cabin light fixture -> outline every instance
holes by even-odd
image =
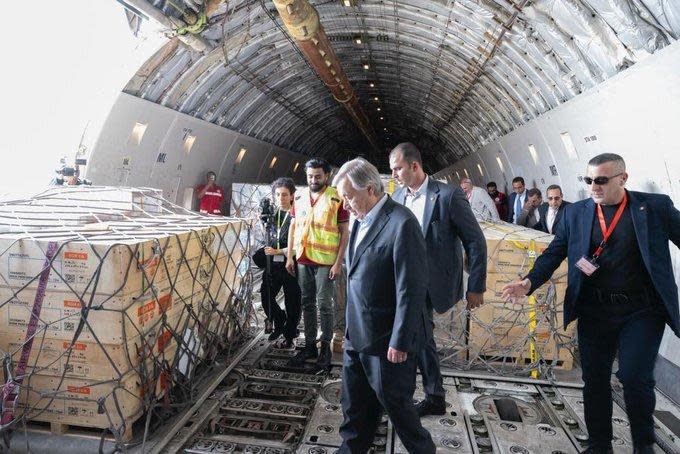
[[[196,136],[189,134],[188,133],[184,140],[183,148],[185,153],[188,154],[190,153],[194,145],[196,140]]]
[[[274,165],[275,166],[278,159],[277,156],[274,156],[271,161],[269,165],[269,169],[273,169]]]
[[[136,122],[133,127],[129,140],[129,144],[136,146],[140,145],[140,144],[149,124],[147,123],[142,123]]]
[[[247,151],[248,150],[244,147],[240,147],[238,154],[236,158],[235,163],[237,165],[241,163]]]

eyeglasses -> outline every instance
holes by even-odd
[[[604,176],[599,176],[594,178],[586,177],[583,178],[584,182],[588,185],[590,185],[594,183],[597,185],[604,185],[608,184],[610,180],[621,175],[623,175],[623,172],[610,177]]]
[[[562,197],[558,196],[553,196],[555,197],[548,197],[548,200],[553,201],[553,200],[558,201],[556,200],[561,200]]]

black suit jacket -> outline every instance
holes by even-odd
[[[348,265],[346,321],[346,336],[349,341],[347,347],[362,353],[385,356],[389,347],[413,353],[420,351],[429,333],[426,329],[427,313],[425,309],[428,273],[425,244],[418,222],[410,210],[396,203],[389,197],[353,253],[359,222],[355,221],[346,254],[346,261]]]
[[[456,304],[463,296],[463,264],[462,251],[464,247],[468,257],[470,271],[467,290],[474,293],[484,293],[486,289],[487,252],[485,239],[465,195],[461,189],[429,178],[422,228],[422,232],[425,237],[430,272],[428,291],[434,309],[440,313],[444,313]],[[402,187],[393,194],[394,200],[401,204],[405,204],[406,188]]]
[[[539,213],[539,222],[532,228],[548,233],[555,233],[560,220],[564,212],[565,207],[571,203],[564,200],[559,208],[554,221],[553,226],[553,232],[548,232],[547,221],[547,215],[549,207],[547,202],[542,204],[538,207]]]
[[[676,335],[680,336],[680,316],[678,312],[678,289],[674,278],[669,246],[669,240],[680,248],[680,212],[675,208],[671,199],[666,195],[628,191],[629,207],[636,237],[644,263],[656,290],[659,294],[668,313],[668,323]],[[527,276],[531,282],[531,292],[548,280],[564,259],[568,257],[568,284],[564,305],[564,327],[577,317],[576,306],[580,300],[584,274],[574,265],[580,258],[590,254],[590,243],[596,203],[590,198],[569,205],[564,211],[564,215],[558,225],[555,237],[548,247],[536,261],[534,267]]]

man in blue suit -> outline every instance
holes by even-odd
[[[427,294],[428,329],[433,327],[433,309],[440,313],[448,312],[463,296],[463,247],[467,253],[470,272],[466,297],[469,310],[483,304],[483,294],[486,289],[486,242],[465,195],[461,189],[431,179],[423,170],[420,152],[412,143],[401,143],[390,152],[390,165],[393,176],[402,187],[393,194],[393,199],[409,208],[417,218],[427,245],[427,256],[430,276]],[[436,414],[443,415],[446,409],[445,396],[436,345],[431,335],[419,356],[418,366],[421,372],[426,397],[417,407],[420,415]]]
[[[356,218],[345,257],[347,265],[347,295],[345,345],[344,349],[341,399],[344,419],[339,431],[343,441],[339,452],[356,454],[369,452],[382,412],[384,408],[403,444],[410,453],[435,454],[435,446],[429,433],[422,427],[412,399],[415,390],[416,358],[428,334],[425,306],[426,285],[428,276],[425,243],[416,219],[410,211],[396,203],[384,193],[378,170],[366,160],[359,158],[343,164],[334,180],[345,207]]]
[[[586,453],[612,453],[612,402],[610,381],[613,361],[618,349],[619,367],[617,375],[624,388],[624,397],[636,454],[653,453],[654,434],[653,415],[655,402],[653,369],[666,323],[680,337],[680,317],[678,313],[678,291],[673,274],[668,241],[680,246],[680,213],[667,195],[627,191],[624,187],[628,177],[624,161],[618,154],[605,153],[590,159],[584,180],[589,186],[591,198],[568,205],[557,228],[555,238],[535,263],[534,267],[524,279],[507,285],[504,289],[504,297],[511,299],[529,294],[546,282],[566,256],[569,265],[567,290],[564,305],[564,327],[578,317],[578,338],[584,384],[585,421],[588,429],[590,445]]]
[[[508,201],[508,213],[507,222],[516,224],[527,200],[527,193],[524,179],[520,176],[513,178],[512,182],[513,192],[509,194]]]

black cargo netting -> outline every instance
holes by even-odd
[[[29,421],[98,428],[111,433],[119,443],[130,440],[132,423],[145,417],[144,430],[134,438],[144,438],[168,416],[190,406],[198,393],[197,384],[212,371],[216,358],[226,357],[247,339],[252,321],[251,220],[197,214],[163,200],[159,191],[151,189],[91,187],[51,189],[31,199],[0,204],[0,352],[3,357],[2,431],[26,427]]]

